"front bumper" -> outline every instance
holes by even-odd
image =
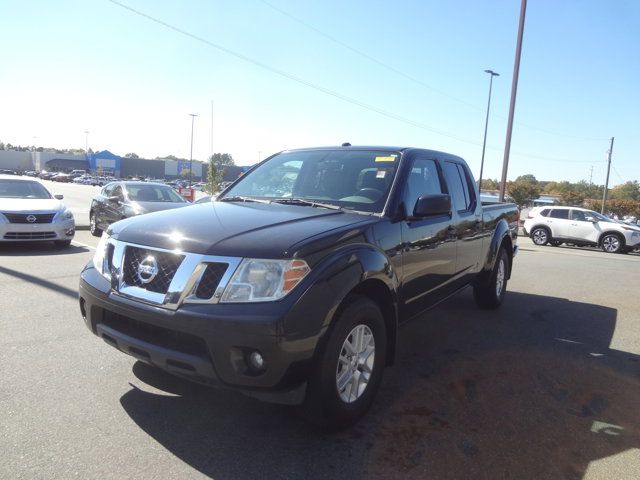
[[[291,315],[300,315],[301,309],[295,305],[298,301],[292,298],[287,301],[252,304],[185,304],[175,311],[123,297],[112,291],[110,284],[90,263],[81,274],[79,290],[80,309],[87,327],[108,344],[142,361],[184,378],[209,385],[227,387],[267,401],[289,404],[300,404],[304,398],[306,383],[319,334],[300,336],[282,334],[282,327]],[[252,370],[247,359],[249,353],[256,350],[262,354],[267,368],[262,373]]]
[[[0,223],[0,242],[19,242],[42,241],[70,240],[74,237],[75,231],[75,221],[72,219],[61,222],[43,223],[14,223],[4,222]]]

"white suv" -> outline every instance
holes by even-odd
[[[566,243],[582,246],[597,246],[610,253],[625,252],[640,248],[640,228],[633,226],[619,223],[594,211],[575,207],[547,207],[538,211],[536,215],[524,222],[524,234],[530,236],[535,244],[540,245],[550,244],[556,246]]]

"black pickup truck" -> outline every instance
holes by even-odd
[[[383,369],[394,362],[398,325],[416,316],[465,287],[472,286],[476,302],[481,308],[496,308],[502,303],[516,250],[518,210],[514,204],[481,205],[473,176],[462,158],[425,149],[345,146],[285,151],[268,158],[228,187],[215,201],[126,219],[113,224],[102,236],[94,258],[81,273],[79,299],[81,315],[91,331],[119,350],[171,373],[201,383],[233,388],[263,400],[296,405],[314,422],[328,428],[340,428],[356,422],[370,407],[382,378]]]

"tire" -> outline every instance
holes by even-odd
[[[601,245],[602,250],[608,253],[617,253],[621,252],[624,247],[624,239],[619,235],[614,233],[610,233],[604,235],[601,241],[600,247]]]
[[[68,248],[71,244],[71,240],[57,240],[55,241],[54,242],[55,246],[59,248]]]
[[[102,229],[101,229],[97,227],[97,220],[95,212],[91,212],[90,215],[90,231],[93,236],[99,237],[103,234]]]
[[[562,245],[563,243],[562,241],[556,240],[550,240],[549,243],[552,246],[557,247]]]
[[[494,309],[500,306],[506,293],[508,271],[509,265],[509,259],[505,249],[501,247],[498,253],[494,267],[490,275],[489,280],[485,285],[479,284],[474,285],[473,290],[474,298],[476,303],[480,308],[487,309]]]
[[[316,356],[304,403],[301,407],[301,412],[308,421],[326,431],[336,431],[355,424],[369,409],[374,399],[380,384],[386,360],[387,336],[383,316],[378,305],[368,298],[354,295],[347,298],[345,307],[338,312],[337,318],[328,332],[326,340]],[[362,349],[358,360],[349,358],[354,357],[349,350],[357,340],[360,333],[360,343],[365,343],[364,347],[356,345],[356,349]]]
[[[531,238],[534,244],[541,246],[546,245],[549,241],[550,237],[550,233],[548,229],[543,227],[537,227],[532,230],[531,234]]]

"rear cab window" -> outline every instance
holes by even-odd
[[[475,190],[470,187],[470,181],[463,166],[454,162],[444,161],[444,172],[449,188],[449,193],[452,197],[452,202],[456,210],[460,213],[470,212],[474,209],[476,200],[475,197]]]

